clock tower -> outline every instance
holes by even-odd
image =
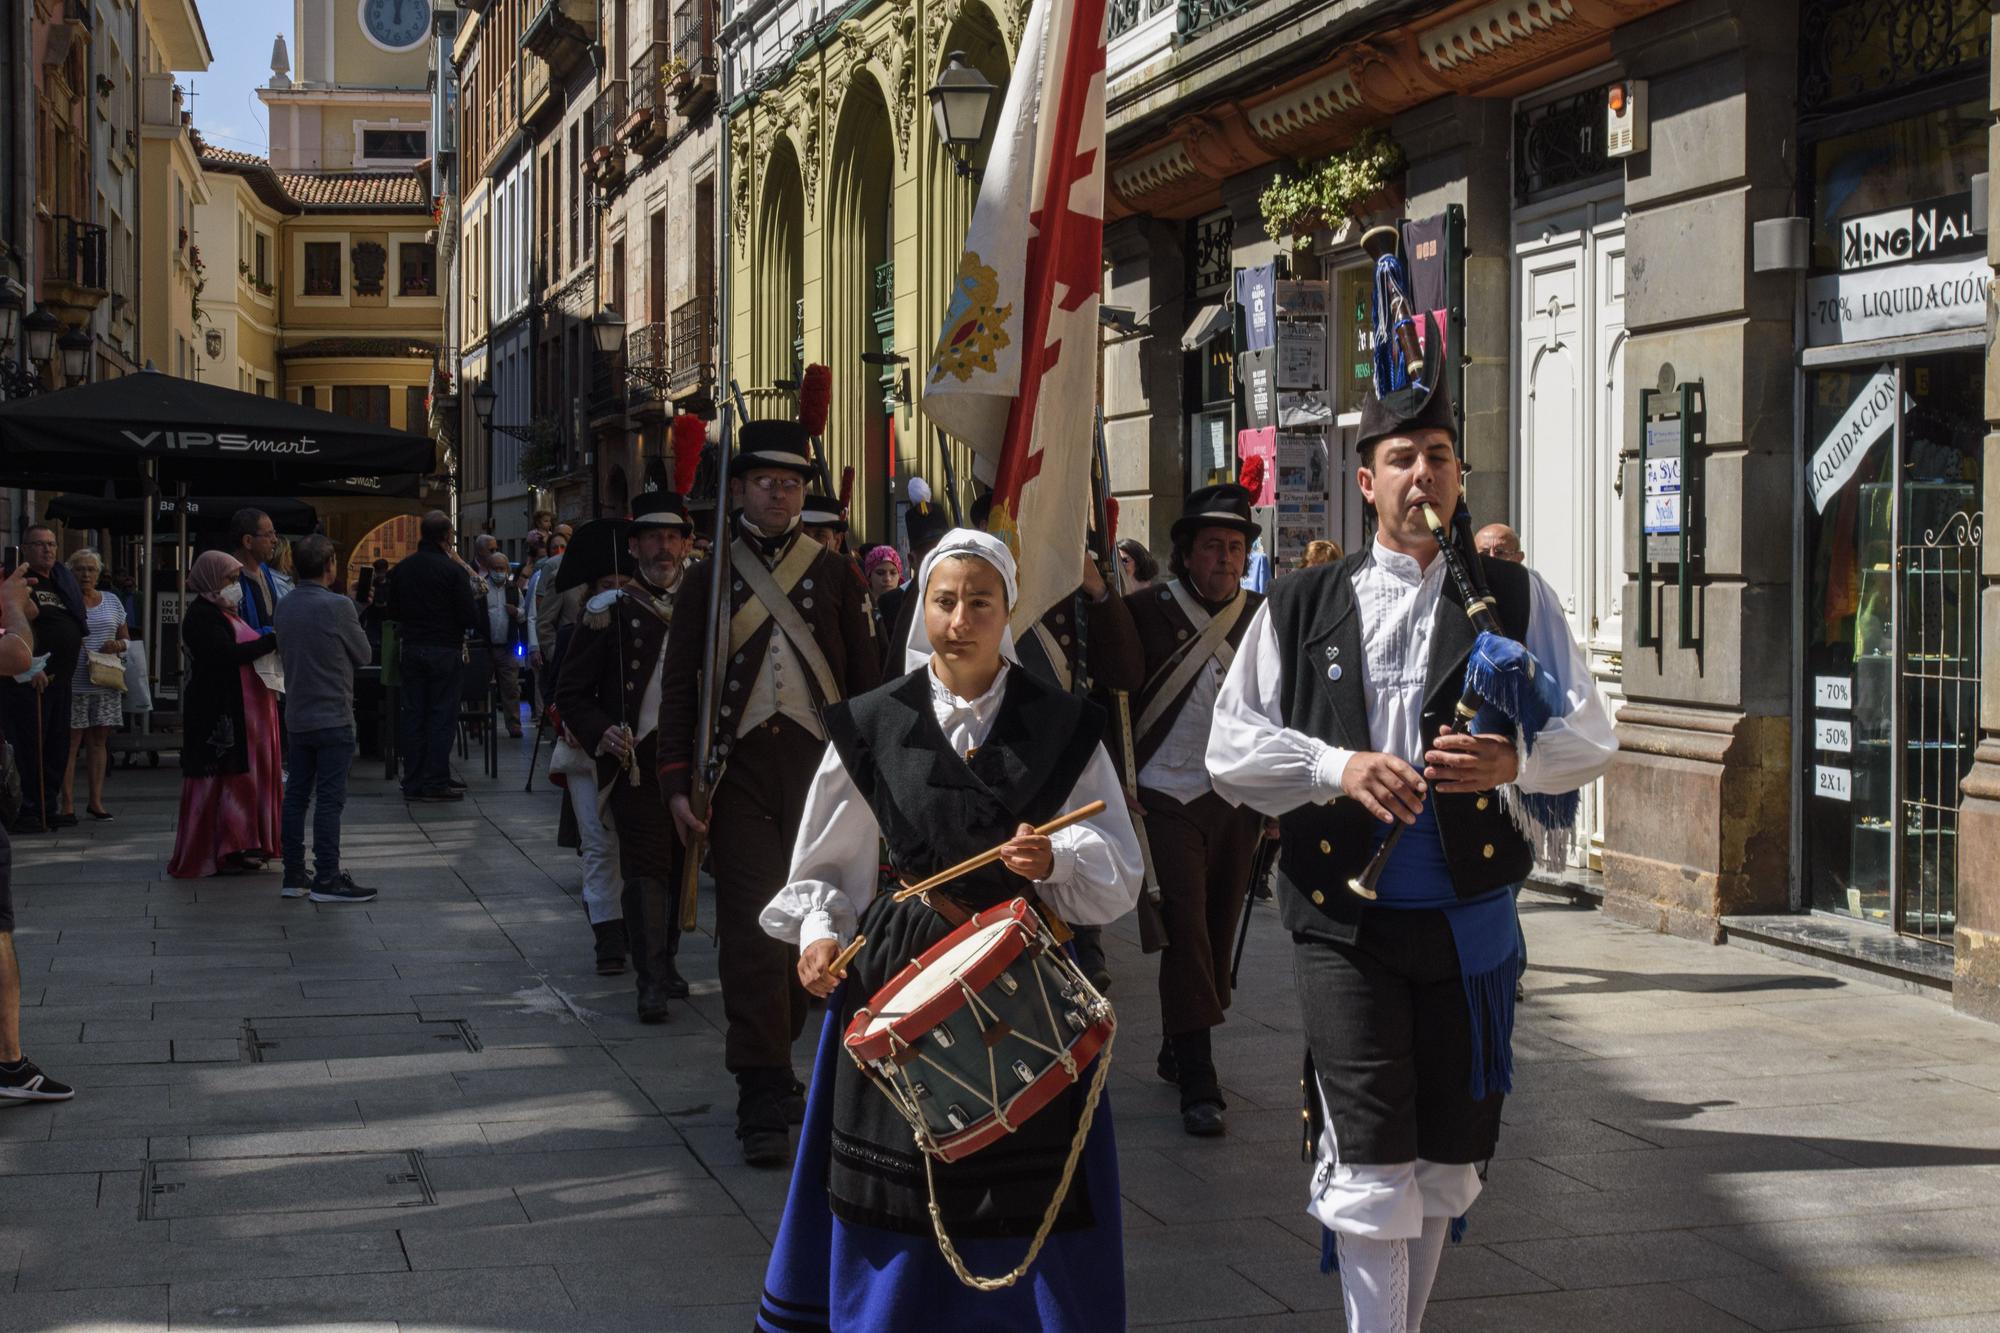
[[[280,171],[406,171],[430,156],[431,107],[426,83],[433,53],[435,11],[450,0],[292,0],[295,63],[288,69],[281,36],[270,84],[258,91],[270,114],[271,166]]]

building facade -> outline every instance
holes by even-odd
[[[1104,379],[1114,478],[1140,533],[1159,537],[1189,486],[1234,472],[1272,408],[1260,402],[1239,283],[1277,264],[1279,491],[1267,531],[1279,553],[1308,527],[1351,548],[1371,538],[1352,488],[1351,434],[1371,366],[1370,260],[1357,243],[1369,223],[1402,222],[1420,314],[1447,340],[1443,368],[1458,395],[1474,520],[1513,522],[1620,710],[1621,757],[1586,802],[1568,877],[1620,918],[1708,940],[1735,932],[1953,992],[1962,1008],[2000,1015],[2000,749],[1995,748],[1995,559],[1983,551],[1990,288],[1986,177],[1992,12],[1971,0],[1941,4],[1918,30],[1895,0],[1411,4],[1136,0],[1112,5],[1107,300],[1145,316],[1106,347]],[[1268,199],[1354,166],[1370,142],[1393,145],[1395,169],[1340,217],[1267,225]],[[1316,434],[1321,468],[1297,465]],[[1324,366],[1311,387],[1282,377]]]

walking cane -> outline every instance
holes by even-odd
[[[1278,840],[1267,836],[1261,838],[1254,856],[1231,967],[1230,984],[1232,990],[1237,988],[1241,965],[1247,942],[1258,886],[1270,872],[1278,846]]]
[[[545,708],[538,707],[536,711],[537,715],[537,724],[532,746],[526,781],[524,785],[524,792],[531,792],[536,765],[538,760],[539,748],[546,729],[547,712]]]

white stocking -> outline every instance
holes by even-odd
[[[1426,1216],[1423,1221],[1423,1230],[1419,1237],[1408,1242],[1409,1285],[1405,1333],[1421,1333],[1424,1314],[1432,1289],[1451,1222],[1451,1218]]]
[[[1411,1297],[1411,1275],[1410,1242],[1403,1240],[1380,1240],[1336,1232],[1338,1255],[1348,1333],[1411,1333],[1407,1320]]]

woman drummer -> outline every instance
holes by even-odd
[[[1104,718],[1092,705],[1019,669],[1007,625],[1016,590],[1014,561],[1001,540],[962,528],[949,533],[923,563],[916,585],[924,590],[905,659],[909,674],[827,711],[829,748],[811,786],[786,886],[763,911],[760,922],[773,937],[801,945],[800,979],[815,995],[832,995],[784,1218],[770,1264],[757,1328],[775,1333],[814,1329],[849,1331],[1042,1329],[1060,1333],[1092,1333],[1125,1327],[1120,1201],[1109,1101],[1098,1102],[1077,1167],[1065,1190],[1063,1171],[1089,1099],[1090,1071],[1009,1136],[955,1163],[931,1163],[941,1221],[965,1270],[988,1278],[1013,1271],[1053,1209],[1048,1241],[1024,1276],[1006,1289],[981,1291],[963,1283],[934,1237],[926,1172],[909,1124],[841,1049],[841,1037],[857,1011],[905,965],[979,911],[1024,896],[1069,924],[1107,924],[1132,908],[1141,879],[1139,851],[1116,773],[1100,741]],[[883,842],[897,877],[910,884],[1005,842],[1001,861],[903,903],[877,891]],[[1105,813],[1045,837],[1032,829],[1093,800],[1105,801]],[[841,979],[829,971],[837,952],[859,933],[866,942]]]

